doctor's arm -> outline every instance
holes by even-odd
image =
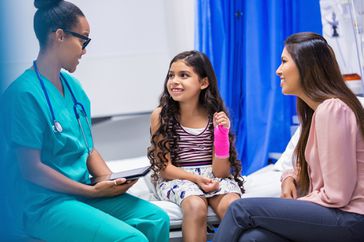
[[[107,175],[112,173],[108,166],[107,167],[106,163],[96,149],[93,149],[89,156],[87,160],[87,166],[89,171],[92,176],[100,176]]]
[[[17,159],[18,160],[21,173],[25,179],[35,184],[53,191],[86,197],[112,197],[124,193],[134,183],[125,184],[125,179],[117,179],[117,185],[112,181],[104,181],[99,183],[94,186],[87,185],[73,180],[65,176],[56,170],[41,162],[40,150],[23,147],[18,147],[16,151]]]

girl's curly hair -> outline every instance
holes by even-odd
[[[199,76],[200,80],[207,77],[209,81],[209,86],[201,91],[199,98],[199,104],[207,109],[209,115],[209,119],[212,120],[214,113],[222,111],[228,114],[218,91],[217,84],[217,80],[212,66],[207,56],[201,52],[195,51],[187,51],[179,54],[172,59],[170,63],[164,85],[164,89],[160,99],[159,107],[161,108],[159,119],[160,126],[154,134],[151,134],[151,145],[148,149],[148,157],[151,163],[153,172],[152,179],[157,180],[160,175],[160,171],[164,169],[168,162],[167,156],[170,155],[170,158],[173,165],[178,165],[174,162],[178,159],[178,143],[179,137],[176,132],[177,122],[180,116],[179,109],[179,103],[173,100],[170,95],[167,88],[168,75],[171,65],[177,61],[181,60],[188,66],[192,67],[195,72]],[[237,160],[237,155],[234,143],[235,139],[233,134],[230,131],[229,135],[230,147],[230,154],[229,159],[231,167],[231,171],[242,192],[244,192],[243,185],[244,181],[241,176],[241,162]],[[211,121],[209,128],[211,132],[211,138],[213,141],[213,125]]]

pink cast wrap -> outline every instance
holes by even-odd
[[[215,153],[215,157],[222,159],[228,158],[229,156],[230,145],[229,138],[229,129],[224,127],[223,125],[217,125],[214,129],[214,143]]]

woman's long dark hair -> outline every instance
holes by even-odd
[[[359,101],[350,89],[346,85],[341,74],[334,52],[323,37],[317,34],[309,32],[303,32],[289,36],[285,42],[285,48],[293,59],[298,69],[300,77],[301,85],[306,96],[312,100],[320,103],[329,98],[337,98],[344,102],[355,114],[357,122],[364,137],[364,112],[362,106]],[[298,182],[301,192],[308,193],[310,183],[307,170],[307,162],[305,156],[305,151],[309,134],[312,118],[314,111],[302,100],[298,97],[297,102],[297,110],[302,126],[301,134],[295,152],[297,157],[298,177]]]
[[[159,120],[160,125],[157,131],[151,136],[151,145],[148,149],[148,157],[152,165],[153,175],[154,180],[158,179],[161,170],[165,168],[168,161],[167,155],[169,155],[173,165],[176,165],[175,161],[178,159],[178,144],[177,142],[179,138],[176,132],[177,123],[180,117],[179,108],[179,103],[173,100],[168,92],[167,85],[169,71],[172,64],[181,60],[188,66],[192,67],[201,80],[206,77],[209,81],[209,86],[201,91],[199,98],[199,103],[201,106],[206,108],[209,115],[209,119],[213,120],[213,113],[222,111],[228,114],[219,93],[217,86],[217,80],[212,66],[207,56],[201,52],[195,51],[187,51],[179,54],[171,60],[165,80],[163,93],[160,98],[159,106],[161,109]],[[237,155],[234,143],[234,136],[230,131],[229,135],[230,145],[230,155],[229,160],[231,165],[233,177],[238,183],[243,193],[243,181],[240,174],[241,172],[241,163],[237,159]],[[211,139],[213,139],[213,126],[212,122],[209,128],[211,132]]]

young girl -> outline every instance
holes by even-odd
[[[233,135],[229,133],[230,122],[217,88],[217,81],[211,64],[206,55],[197,51],[188,51],[179,54],[173,58],[170,64],[159,106],[151,115],[151,145],[148,150],[148,155],[154,172],[153,177],[157,181],[156,185],[157,193],[161,199],[173,202],[181,206],[183,213],[183,236],[185,241],[206,241],[206,221],[208,204],[212,207],[221,220],[230,203],[239,198],[243,191],[242,180],[239,180],[240,176],[241,166],[236,159],[236,151],[232,144]],[[231,167],[233,172],[234,179],[231,175]]]

